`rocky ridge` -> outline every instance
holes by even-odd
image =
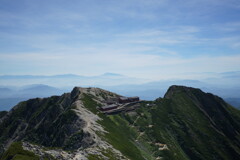
[[[127,159],[117,150],[111,145],[102,139],[99,134],[107,133],[100,124],[99,126],[98,121],[102,119],[97,115],[93,113],[85,107],[82,100],[84,97],[84,95],[89,95],[93,97],[96,102],[100,105],[104,105],[104,100],[111,97],[115,97],[119,95],[117,95],[101,89],[95,88],[85,88],[75,87],[71,93],[72,94],[65,94],[59,97],[51,97],[54,99],[54,103],[59,103],[57,107],[63,108],[51,114],[59,114],[55,117],[60,119],[59,121],[65,120],[65,118],[58,118],[67,113],[71,113],[73,117],[70,122],[71,123],[64,124],[65,128],[63,127],[59,128],[59,130],[67,128],[65,132],[59,137],[63,139],[61,144],[52,143],[48,143],[44,142],[39,145],[34,145],[30,142],[36,143],[37,139],[31,137],[33,133],[29,134],[30,131],[40,131],[36,133],[40,138],[46,133],[41,133],[42,126],[47,125],[55,128],[54,123],[59,120],[53,120],[53,124],[49,124],[52,122],[44,123],[47,117],[52,115],[45,114],[44,116],[38,115],[36,118],[37,123],[31,126],[32,121],[28,121],[28,117],[22,117],[22,115],[17,119],[18,125],[5,141],[3,136],[2,140],[5,145],[5,150],[12,142],[16,141],[23,140],[23,148],[30,151],[34,152],[38,156],[42,157],[48,154],[55,158],[64,160],[71,159],[86,160],[87,156],[92,154],[97,155],[104,158],[105,156],[100,152],[110,149],[117,159]],[[5,122],[7,126],[8,124],[9,118],[16,114],[15,112],[21,109],[25,108],[23,104],[20,104],[15,107],[5,116],[1,118],[1,122]],[[55,147],[62,147],[67,150],[70,149],[74,151],[71,154],[61,149],[55,150],[47,150],[43,146]],[[36,99],[25,102],[30,103],[33,101],[37,101],[37,103],[41,103],[46,99]],[[28,109],[35,106],[27,106],[27,110]],[[45,110],[49,110],[48,106]],[[43,119],[39,119],[40,116]],[[78,143],[73,141],[79,141]],[[4,132],[1,133],[4,135]],[[70,142],[71,140],[74,142]]]

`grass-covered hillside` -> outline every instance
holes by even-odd
[[[163,99],[159,99],[155,101],[156,106],[149,110],[143,107],[142,110],[145,110],[148,114],[147,118],[143,118],[143,120],[151,119],[153,127],[149,129],[146,128],[147,135],[154,138],[156,140],[167,144],[172,156],[171,159],[217,159],[240,159],[239,136],[240,122],[239,120],[240,112],[234,108],[225,103],[222,99],[211,94],[207,94],[198,89],[189,88],[180,86],[172,86],[168,91]]]

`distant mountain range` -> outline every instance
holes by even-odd
[[[29,99],[38,97],[40,98],[44,97],[48,97],[52,95],[60,95],[68,91],[66,90],[57,88],[45,85],[39,84],[34,84],[36,85],[31,85],[20,87],[0,88],[0,110],[8,110],[21,101]]]
[[[213,75],[213,77],[201,80],[193,80],[189,79],[181,80],[180,79],[170,80],[153,81],[146,79],[142,79],[131,77],[125,76],[120,74],[112,73],[106,73],[101,75],[95,76],[84,76],[71,74],[57,75],[52,76],[30,75],[4,75],[0,76],[0,110],[8,110],[22,100],[38,97],[46,97],[52,95],[59,95],[65,92],[69,92],[74,86],[79,86],[86,87],[91,86],[103,88],[111,91],[117,93],[128,96],[133,96],[138,95],[141,99],[150,100],[154,100],[160,96],[164,96],[164,94],[170,85],[182,85],[199,88],[206,92],[210,92],[222,97],[228,102],[236,107],[240,107],[240,72],[227,72],[223,73],[203,73],[209,75]]]
[[[112,73],[106,73],[101,75],[95,76],[84,76],[71,74],[57,75],[50,76],[38,75],[4,75],[0,76],[0,85],[3,86],[19,86],[35,84],[43,84],[52,86],[57,87],[63,87],[84,86],[93,86],[98,84],[105,85],[111,85],[132,84],[137,84],[147,82],[147,80],[146,79],[142,79],[125,76],[120,74]]]
[[[136,85],[132,84],[118,85],[114,86],[110,86],[94,85],[97,87],[103,88],[111,91],[117,93],[127,96],[138,96],[142,99],[147,100],[154,100],[160,96],[162,97],[167,90],[169,86],[176,84],[177,85],[182,85],[200,88],[206,92],[210,92],[222,97],[230,104],[240,109],[240,87],[230,88],[220,88],[200,81],[192,80],[176,80],[174,81],[162,81],[145,83]],[[19,87],[0,87],[0,110],[8,110],[15,105],[21,101],[37,97],[47,97],[53,95],[60,95],[66,92],[70,92],[70,87],[58,88],[46,85],[40,84],[33,84],[35,85],[30,85]]]
[[[98,85],[105,86],[114,86],[131,84],[132,85],[149,83],[160,83],[160,82],[172,84],[173,82],[188,83],[192,84],[203,85],[203,83],[220,88],[233,88],[240,85],[240,71],[233,72],[213,73],[199,73],[199,76],[203,78],[197,80],[191,79],[177,79],[157,80],[153,80],[146,78],[145,79],[128,76],[123,75],[114,73],[105,73],[101,75],[93,76],[85,76],[72,74],[54,75],[50,76],[40,75],[0,75],[0,86],[4,87],[5,86],[22,86],[34,84],[42,84],[56,87],[57,88],[69,87],[78,86],[94,86]],[[197,83],[201,82],[201,84],[197,84]]]
[[[46,85],[40,84],[36,84],[32,85],[29,85],[20,87],[10,88],[0,88],[0,98],[20,98],[37,97],[41,97],[53,95],[57,94],[61,94],[65,91],[60,89]]]

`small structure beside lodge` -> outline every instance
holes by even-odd
[[[139,102],[140,101],[139,97],[117,97],[119,98],[114,98],[106,100],[105,103],[108,105],[100,107],[99,110],[106,114],[111,114],[118,113],[124,111],[129,111],[133,109],[134,107],[133,105]],[[133,107],[130,107],[131,106]]]
[[[106,102],[108,105],[115,104],[119,102],[118,98],[112,98],[107,100],[106,101]]]
[[[119,97],[119,103],[126,103],[135,102],[139,101],[139,97],[135,96],[137,97]]]
[[[115,109],[120,105],[115,104],[111,104],[111,105],[104,106],[99,109],[102,111],[107,111]]]

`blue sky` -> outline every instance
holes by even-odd
[[[240,0],[177,0],[173,1],[169,0],[60,0],[0,0],[0,75],[24,74],[41,75],[71,74],[88,75],[98,75],[107,72],[112,72],[137,77],[155,79],[170,79],[174,78],[191,79],[197,79],[206,78],[206,73],[224,72],[236,71],[240,70]]]

